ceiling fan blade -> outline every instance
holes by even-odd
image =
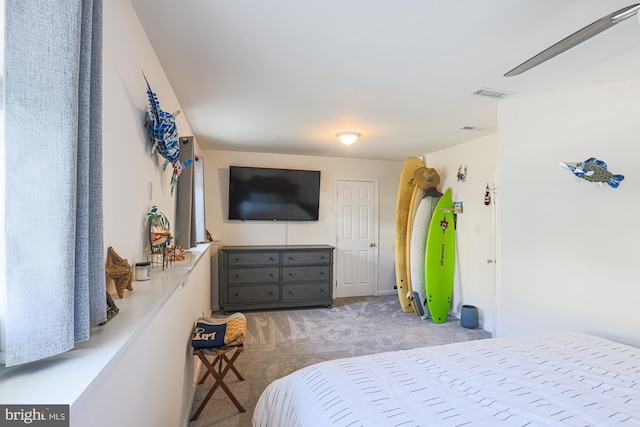
[[[505,77],[515,76],[524,72],[546,61],[604,31],[630,17],[637,14],[640,7],[640,3],[631,5],[603,17],[565,38],[536,55],[504,74]]]

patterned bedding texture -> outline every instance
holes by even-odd
[[[256,406],[253,416],[253,425],[262,427],[327,426],[548,426],[640,426],[640,348],[576,332],[559,332],[465,342],[328,361],[307,367],[275,381],[266,388]]]

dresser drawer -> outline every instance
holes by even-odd
[[[279,253],[275,252],[267,252],[265,253],[258,252],[254,253],[230,253],[227,257],[227,265],[233,266],[254,265],[278,265],[280,261]]]
[[[314,251],[312,252],[283,252],[283,257],[282,261],[283,265],[290,265],[313,264],[327,264],[331,262],[330,252],[326,251]]]
[[[218,276],[220,303],[220,308],[224,312],[247,310],[320,306],[330,307],[333,302],[333,247],[326,245],[276,245],[244,246],[224,246],[220,248]]]
[[[270,283],[279,283],[280,279],[278,267],[266,267],[264,268],[231,268],[227,270],[227,283],[232,284]]]
[[[312,281],[330,281],[330,266],[307,266],[305,267],[284,267],[282,270],[282,279],[283,283],[311,282]]]
[[[283,285],[282,292],[282,297],[283,301],[305,300],[331,299],[330,287],[330,283],[326,283],[324,284],[307,284]]]
[[[228,303],[232,304],[245,303],[266,302],[279,301],[280,297],[279,292],[279,285],[246,286],[230,286],[227,290],[227,297]]]

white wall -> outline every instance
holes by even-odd
[[[196,389],[200,364],[195,362],[190,341],[195,319],[209,308],[210,291],[208,286],[201,285],[210,281],[210,258],[207,248],[201,258],[182,284],[177,285],[172,293],[161,298],[162,303],[149,313],[136,313],[135,296],[128,297],[129,304],[123,304],[120,313],[101,330],[100,334],[118,333],[117,329],[137,326],[132,336],[70,407],[71,425],[99,427],[120,426],[174,426],[187,425],[191,414],[192,404]],[[166,287],[169,281],[163,281],[160,273],[154,273],[150,282],[145,282],[138,291],[142,299],[155,298],[156,289]],[[145,292],[143,286],[150,285],[154,288]],[[124,324],[127,320],[131,321],[129,325]]]
[[[574,329],[640,345],[640,339],[637,332],[640,318],[637,302],[640,298],[638,248],[640,225],[637,216],[640,209],[640,185],[636,175],[640,148],[638,141],[640,133],[640,80],[631,81],[502,102],[499,107],[499,135],[498,158],[500,183],[498,211],[500,219],[500,235],[497,333],[501,336],[540,331]],[[559,166],[559,162],[580,162],[592,156],[607,162],[611,172],[626,175],[618,190],[582,180],[578,182],[570,172]]]
[[[162,167],[164,159],[156,153],[151,155],[151,146],[144,124],[148,102],[142,70],[146,75],[164,110],[173,113],[181,107],[129,0],[112,0],[104,3],[103,78],[103,137],[104,225],[105,247],[113,246],[117,253],[131,263],[143,258],[148,239],[146,232],[146,213],[155,204],[169,219],[173,228],[175,221],[175,195],[170,195],[171,166],[163,174]],[[175,118],[180,136],[193,135],[184,113]],[[148,182],[152,185],[152,199],[148,200]]]
[[[144,259],[148,238],[146,231],[146,213],[153,204],[166,214],[173,226],[175,222],[176,195],[170,193],[171,166],[162,172],[163,157],[151,153],[151,146],[144,124],[148,102],[143,69],[164,110],[172,113],[181,107],[129,0],[111,0],[104,3],[103,76],[103,125],[104,233],[105,249],[110,246],[131,263]],[[190,338],[195,319],[210,311],[210,259],[207,254],[190,275],[187,283],[165,297],[157,312],[148,313],[145,325],[129,325],[142,331],[133,342],[127,344],[71,407],[72,425],[186,425],[195,391],[194,359],[191,353]],[[141,284],[136,293],[137,283],[133,281],[134,292],[124,292],[128,304],[147,297]],[[177,126],[180,136],[192,135],[185,115],[177,115]],[[131,317],[133,311],[122,310],[111,322],[120,322]],[[114,333],[108,322],[97,334]],[[158,353],[152,350],[159,342],[166,347]],[[148,196],[149,182],[153,188],[151,200]],[[121,300],[114,296],[116,304]],[[161,274],[153,273],[154,278]]]
[[[392,289],[395,284],[394,261],[394,236],[396,193],[402,162],[275,154],[230,152],[224,151],[203,150],[201,154],[205,157],[205,183],[206,217],[207,229],[214,235],[219,237],[222,245],[335,244],[335,180],[341,178],[379,179],[379,244],[378,293],[396,292]],[[319,222],[249,222],[231,221],[227,220],[228,202],[228,177],[230,165],[321,170],[321,186]]]
[[[496,162],[498,135],[494,134],[441,151],[425,155],[427,166],[437,170],[441,179],[441,191],[451,188],[454,201],[462,201],[464,210],[457,217],[456,237],[457,261],[457,276],[454,286],[453,310],[459,317],[462,303],[476,306],[478,310],[480,327],[493,332],[495,328],[495,263],[487,263],[488,259],[495,259],[495,239],[494,226],[496,197],[492,195],[492,203],[488,206],[483,203],[487,183],[491,189],[495,187],[494,177],[496,169]],[[461,165],[467,168],[467,175],[464,182],[457,181],[457,172]]]

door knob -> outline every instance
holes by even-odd
[[[371,247],[375,247],[376,245],[377,244],[372,242],[368,245]]]
[[[487,263],[495,263],[495,260],[491,259],[487,259]]]

